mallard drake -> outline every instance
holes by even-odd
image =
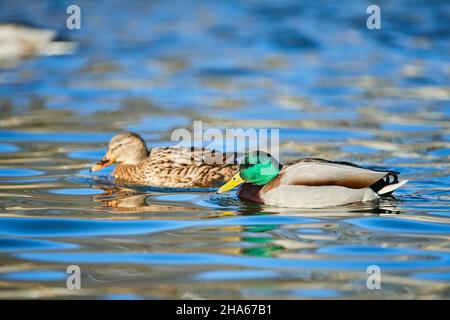
[[[117,164],[112,174],[115,179],[121,182],[133,183],[164,187],[213,187],[230,179],[237,171],[236,154],[225,154],[204,148],[170,147],[163,147],[153,148],[149,151],[143,139],[138,134],[130,132],[121,132],[110,140],[108,150],[102,160],[92,167],[90,171],[93,172],[115,163]]]
[[[398,172],[372,170],[361,167],[352,163],[340,161],[332,161],[316,158],[305,158],[281,164],[268,153],[258,151],[246,154],[245,158],[238,171],[231,180],[218,189],[217,193],[223,193],[243,184],[238,191],[238,196],[242,199],[262,204],[285,207],[308,208],[318,208],[343,205],[358,202],[371,201],[391,194],[398,188],[405,184],[408,180],[398,180]]]

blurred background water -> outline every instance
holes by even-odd
[[[0,23],[18,22],[56,31],[58,40],[71,44],[69,53],[22,58],[10,54],[0,42],[0,298],[93,298],[110,299],[175,298],[297,299],[302,298],[419,298],[434,299],[450,297],[450,5],[448,1],[375,1],[381,8],[382,30],[366,29],[367,7],[373,1],[107,1],[76,1],[81,9],[81,30],[66,30],[68,1],[25,1],[1,0]],[[149,147],[174,144],[170,140],[172,129],[191,126],[196,119],[213,128],[280,128],[282,159],[310,156],[351,161],[368,166],[397,170],[411,182],[398,191],[395,199],[337,208],[302,210],[257,206],[239,201],[234,193],[219,196],[207,191],[174,192],[162,189],[142,189],[117,185],[105,176],[112,170],[100,171],[96,177],[87,171],[104,154],[108,140],[121,129],[134,130],[144,137]],[[81,291],[66,290],[66,267],[73,264],[82,267]],[[367,290],[367,267],[376,264],[382,270],[382,290]]]

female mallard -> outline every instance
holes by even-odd
[[[219,189],[217,193],[224,193],[245,182],[237,193],[240,198],[254,202],[275,206],[305,208],[314,208],[327,207],[374,200],[382,196],[389,195],[408,181],[406,180],[398,180],[398,173],[393,171],[379,171],[367,169],[348,162],[342,162],[313,158],[304,158],[281,165],[269,154],[259,151],[246,154],[243,162],[240,166],[240,171],[236,173],[234,177]]]
[[[137,134],[130,132],[122,132],[111,139],[107,152],[103,159],[91,168],[91,172],[97,171],[116,162],[117,164],[113,172],[113,177],[119,181],[165,187],[213,187],[222,182],[229,180],[237,171],[238,167],[235,163],[236,155],[228,155],[202,148],[168,147],[152,148],[149,152],[143,139]]]

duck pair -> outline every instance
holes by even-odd
[[[92,173],[112,164],[117,164],[112,175],[117,181],[165,187],[196,187],[200,188],[213,187],[228,181],[218,189],[217,193],[224,193],[240,185],[237,193],[239,198],[253,202],[280,207],[313,208],[336,206],[359,202],[371,201],[391,194],[408,181],[398,179],[398,173],[394,171],[381,171],[364,168],[349,162],[327,160],[316,158],[305,158],[281,164],[269,154],[261,151],[247,153],[242,163],[237,165],[237,154],[225,154],[204,148],[160,147],[148,150],[144,141],[139,135],[131,132],[122,132],[111,139],[107,152],[103,159],[91,168]]]

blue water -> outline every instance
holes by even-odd
[[[82,30],[69,31],[65,27],[67,1],[5,1],[1,3],[0,22],[17,21],[56,30],[61,38],[79,44],[71,55],[37,56],[0,67],[0,298],[53,298],[144,299],[148,298],[325,299],[353,298],[364,299],[449,299],[450,282],[450,19],[449,1],[382,1],[382,30],[366,29],[366,9],[371,1],[162,1],[110,2],[76,1],[82,11]],[[191,128],[194,121],[203,121],[204,128],[280,128],[280,149],[283,160],[308,156],[350,161],[367,166],[399,171],[410,182],[395,193],[396,197],[374,202],[327,209],[288,209],[256,205],[240,201],[234,193],[216,195],[213,189],[171,189],[120,184],[108,177],[111,168],[91,174],[88,168],[103,156],[110,138],[120,130],[133,130],[142,135],[149,147],[176,144],[169,139],[174,128]],[[81,290],[73,291],[66,289],[67,266],[78,265],[81,269]],[[367,288],[368,267],[375,264],[381,269],[381,290]]]

